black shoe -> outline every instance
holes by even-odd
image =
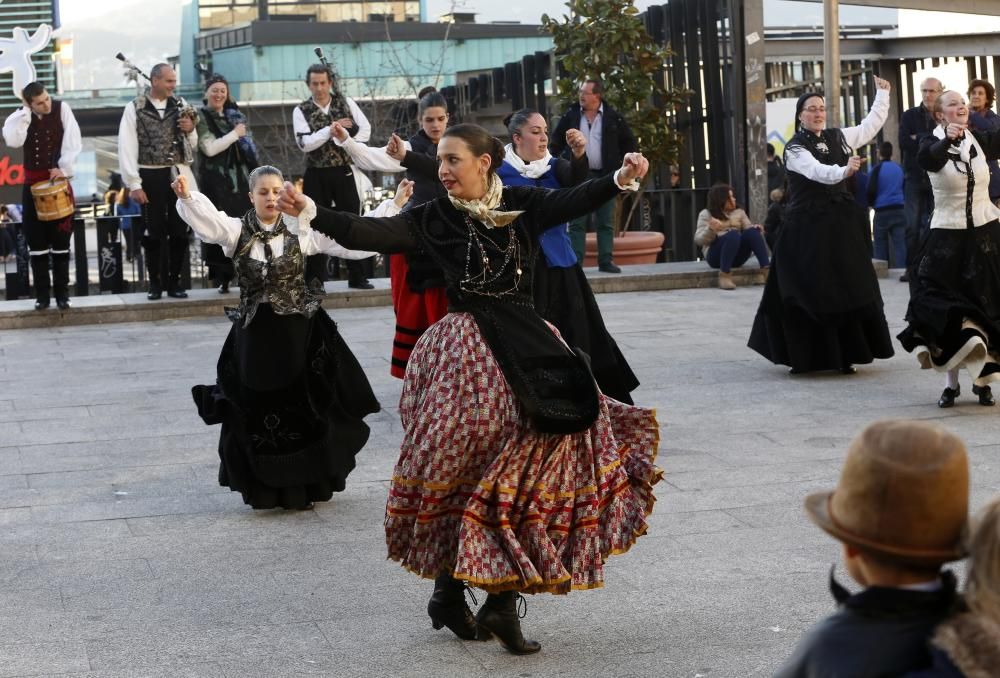
[[[979,404],[983,406],[991,406],[995,405],[990,386],[985,386],[981,387],[973,384],[972,389],[973,393],[978,396]]]
[[[609,262],[610,263],[600,264],[597,269],[602,272],[611,273],[621,273],[621,268],[613,263]]]
[[[518,613],[518,603],[524,604],[524,597],[514,591],[510,591],[499,594],[490,594],[476,616],[476,621],[480,628],[493,634],[504,647],[511,653],[521,655],[537,653],[541,649],[541,645],[536,641],[525,639],[522,633],[519,620],[523,615]]]
[[[348,285],[349,288],[358,289],[363,289],[367,290],[374,289],[374,285],[367,280],[364,280],[356,282],[349,282]]]
[[[946,387],[943,391],[937,403],[939,408],[949,408],[953,406],[956,398],[961,394],[960,384],[953,389]]]
[[[905,283],[910,281],[910,279],[908,273],[905,273],[900,276],[899,281]]]
[[[59,310],[68,310],[71,306],[70,302],[68,298],[56,298],[56,304]]]
[[[857,368],[851,365],[848,365],[841,368],[840,369],[841,374],[848,375],[852,375],[857,373]]]
[[[218,291],[221,294],[225,294],[229,292],[229,284],[228,282],[224,282],[219,286]]]
[[[36,310],[44,310],[49,308],[50,304],[50,299],[40,299],[35,301],[34,308]]]
[[[809,370],[802,368],[791,367],[788,371],[788,375],[798,375],[807,373]]]
[[[159,287],[151,286],[147,294],[147,300],[157,300],[161,299],[162,295],[162,291]]]
[[[169,297],[181,299],[188,298],[187,292],[183,290],[172,290],[167,293]]]
[[[448,575],[440,575],[435,580],[435,587],[427,608],[434,629],[439,630],[446,626],[459,638],[465,640],[486,640],[491,637],[488,633],[482,636],[478,632],[476,620],[465,600],[465,586],[463,582],[455,579]]]

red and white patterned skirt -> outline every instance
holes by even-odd
[[[419,341],[409,361],[400,406],[404,437],[388,498],[385,525],[389,557],[422,577],[433,578],[444,572],[491,592],[509,590],[560,593],[603,586],[605,558],[628,550],[647,529],[646,519],[654,504],[653,486],[663,474],[654,464],[660,435],[654,410],[627,405],[603,396],[599,418],[588,431],[567,435],[544,434],[531,429],[470,313],[451,313],[430,328]]]

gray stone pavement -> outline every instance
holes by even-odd
[[[906,353],[861,369],[858,374],[791,377],[744,347],[761,286],[729,292],[701,289],[600,295],[605,319],[642,382],[635,400],[657,408],[663,428],[659,462],[666,471],[648,533],[629,553],[610,560],[606,589],[560,596],[530,596],[524,627],[544,645],[536,657],[512,657],[495,643],[462,643],[445,631],[433,632],[424,609],[431,586],[386,559],[382,530],[385,494],[401,435],[396,406],[401,383],[387,376],[393,318],[388,308],[334,310],[342,333],[367,370],[385,410],[369,419],[374,431],[345,492],[310,512],[254,512],[216,481],[217,429],[199,421],[189,394],[190,385],[210,380],[228,324],[221,318],[18,330],[0,332],[0,677],[24,676],[197,678],[315,676],[497,677],[590,676],[744,677],[770,675],[809,624],[833,608],[825,587],[829,565],[838,559],[838,545],[807,522],[800,505],[806,492],[834,485],[847,443],[866,423],[883,416],[934,419],[962,436],[970,446],[975,508],[1000,489],[1000,408],[981,408],[967,395],[950,411],[935,407],[941,379],[920,370]],[[907,290],[892,276],[881,282],[893,331],[899,331]]]

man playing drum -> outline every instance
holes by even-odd
[[[28,243],[36,296],[35,308],[40,311],[50,306],[50,288],[54,294],[58,308],[63,311],[69,308],[69,245],[72,227],[72,214],[56,220],[44,221],[39,219],[30,187],[41,182],[65,185],[66,199],[71,205],[74,199],[67,179],[73,175],[73,166],[81,148],[81,132],[68,104],[52,99],[41,83],[31,82],[21,91],[25,106],[17,110],[6,119],[2,132],[6,144],[11,147],[24,147],[23,223]],[[49,264],[50,254],[52,273],[50,285]]]

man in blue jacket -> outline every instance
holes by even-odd
[[[904,172],[902,167],[891,160],[893,149],[891,142],[884,142],[880,147],[880,155],[881,161],[871,172],[868,183],[868,204],[875,210],[874,227],[874,258],[887,261],[893,266],[899,267],[905,266],[907,249],[906,236],[906,223],[904,188]],[[890,239],[892,246],[893,257],[890,261]]]
[[[550,151],[555,156],[570,153],[565,139],[567,130],[572,128],[579,129],[587,139],[586,151],[590,170],[590,178],[605,176],[619,167],[625,154],[638,151],[638,144],[626,121],[619,113],[603,102],[603,85],[598,79],[587,79],[579,89],[579,103],[573,105],[562,115],[556,128],[550,138]],[[585,246],[585,236],[589,219],[594,217],[597,236],[599,271],[611,273],[620,273],[621,269],[613,263],[614,213],[615,201],[611,200],[592,214],[570,222],[570,235],[573,248],[580,262],[584,262]]]

